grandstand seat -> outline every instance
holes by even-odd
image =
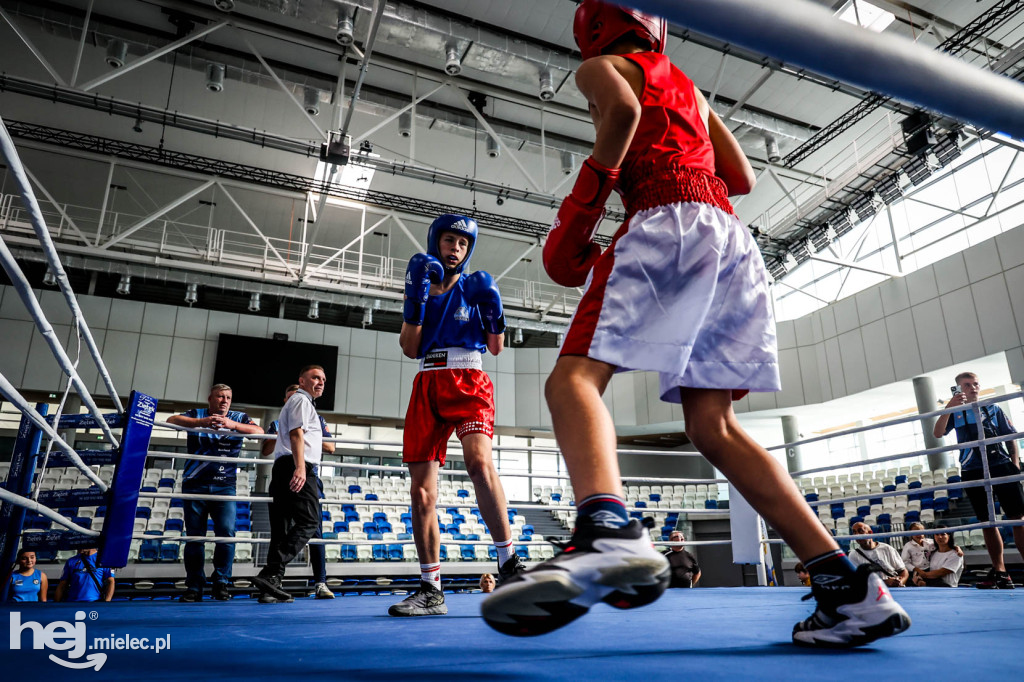
[[[527,524],[522,526],[521,531],[522,534],[532,536],[534,532],[534,526],[530,525],[531,524]]]
[[[887,513],[882,513],[884,514],[879,514],[876,518],[877,525],[885,527],[891,525],[892,521],[891,518],[891,514]]]
[[[647,504],[645,501],[639,500],[634,503],[635,508],[647,508]]]
[[[172,478],[165,477],[158,480],[157,486],[158,488],[169,487],[173,489],[176,483],[176,479]]]
[[[404,557],[403,544],[391,544],[387,546],[387,559],[393,561],[402,561]]]
[[[150,519],[152,512],[151,508],[147,507],[140,507],[142,506],[136,508],[135,517],[137,519]]]
[[[806,501],[811,502],[819,501],[819,497],[817,493],[806,493],[804,496]]]
[[[177,519],[167,518],[164,523],[164,532],[180,532],[184,530],[184,523],[182,519]]]
[[[323,509],[321,512],[321,520],[324,521],[331,521],[331,513],[328,509]]]
[[[161,542],[158,540],[143,540],[140,546],[138,561],[147,563],[159,561],[160,556],[160,550]]]
[[[378,530],[377,524],[373,521],[369,521],[362,524],[363,532],[368,534],[371,533],[376,533]]]
[[[378,532],[383,533],[389,533],[393,532],[392,525],[387,521],[377,523]]]
[[[898,489],[897,488],[895,484],[888,484],[883,486],[883,492],[894,492]]]
[[[368,545],[356,545],[357,560],[361,562],[374,561],[374,551],[372,547]]]
[[[704,508],[709,509],[718,509],[718,504],[717,500],[708,499],[704,501]]]
[[[516,553],[521,559],[525,560],[529,560],[529,554],[528,547],[524,545],[516,545]]]
[[[460,489],[456,491],[456,496],[460,498],[468,498],[470,495],[469,491],[465,489]]]
[[[479,541],[481,540],[481,536],[475,533],[465,534],[465,540],[470,541]]]
[[[365,500],[368,501],[378,501],[379,499],[377,494],[373,493],[367,493],[365,496]]]
[[[333,523],[333,532],[337,533],[340,532],[349,532],[349,523],[342,521],[337,521]]]
[[[162,542],[160,545],[159,559],[163,562],[178,562],[180,558],[180,543],[176,542]]]
[[[351,494],[355,494],[363,492],[361,486],[357,485],[349,485],[348,488],[348,492]]]
[[[662,499],[660,494],[656,493],[651,493],[649,496],[649,501],[658,502]]]
[[[903,474],[895,476],[894,482],[896,485],[903,484],[908,482],[908,476]]]
[[[341,547],[341,561],[357,561],[357,545],[343,544]]]
[[[442,543],[439,547],[439,557],[440,561],[447,561],[448,557],[447,546]]]
[[[474,546],[466,544],[468,545],[460,545],[460,555],[462,561],[475,561],[476,558]]]
[[[236,521],[236,531],[251,531],[252,527],[250,519],[237,518]]]

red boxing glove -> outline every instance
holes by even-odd
[[[601,254],[601,248],[592,241],[604,212],[604,205],[615,185],[621,169],[605,167],[590,156],[583,164],[573,190],[562,203],[543,249],[543,259],[546,272],[559,285],[570,287],[578,287],[584,284],[591,269]]]

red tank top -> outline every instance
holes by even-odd
[[[715,155],[708,131],[700,112],[692,81],[663,54],[644,52],[621,55],[643,69],[645,82],[640,101],[642,109],[640,121],[624,160],[619,185],[628,214],[670,203],[692,201],[716,205],[729,213],[733,213],[725,183],[715,175]]]

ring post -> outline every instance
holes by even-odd
[[[102,567],[119,568],[126,566],[131,545],[135,516],[157,405],[156,399],[134,390],[130,397],[114,474],[109,493],[108,508],[101,534],[97,564]]]
[[[23,497],[30,497],[36,466],[36,456],[41,446],[42,432],[27,416],[23,416],[20,423],[6,483],[7,490]],[[13,565],[17,556],[18,544],[23,528],[26,512],[25,508],[5,501],[0,506],[0,566],[8,567]],[[0,603],[6,603],[8,595],[9,581],[0,587]],[[49,404],[37,403],[36,410],[43,418],[47,415]]]
[[[738,564],[758,566],[758,583],[762,585],[767,584],[765,579],[761,541],[760,518],[754,509],[742,496],[735,487],[730,484],[729,489],[729,518],[732,541],[733,563]]]

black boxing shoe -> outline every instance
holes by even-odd
[[[518,555],[514,554],[511,557],[498,567],[498,584],[501,584],[517,575],[527,571],[526,565]]]
[[[282,588],[281,576],[267,576],[259,574],[252,578],[252,583],[257,587],[261,594],[268,594],[280,601],[287,601],[292,600],[291,594]]]
[[[670,567],[665,557],[654,549],[647,531],[635,519],[621,529],[594,524],[589,517],[581,517],[570,541],[561,545],[562,552],[532,569],[512,576],[484,601],[481,608],[483,619],[496,631],[515,636],[532,636],[544,634],[564,626],[583,615],[597,602],[604,602],[616,608],[627,609],[646,605],[658,599],[670,582]]]

